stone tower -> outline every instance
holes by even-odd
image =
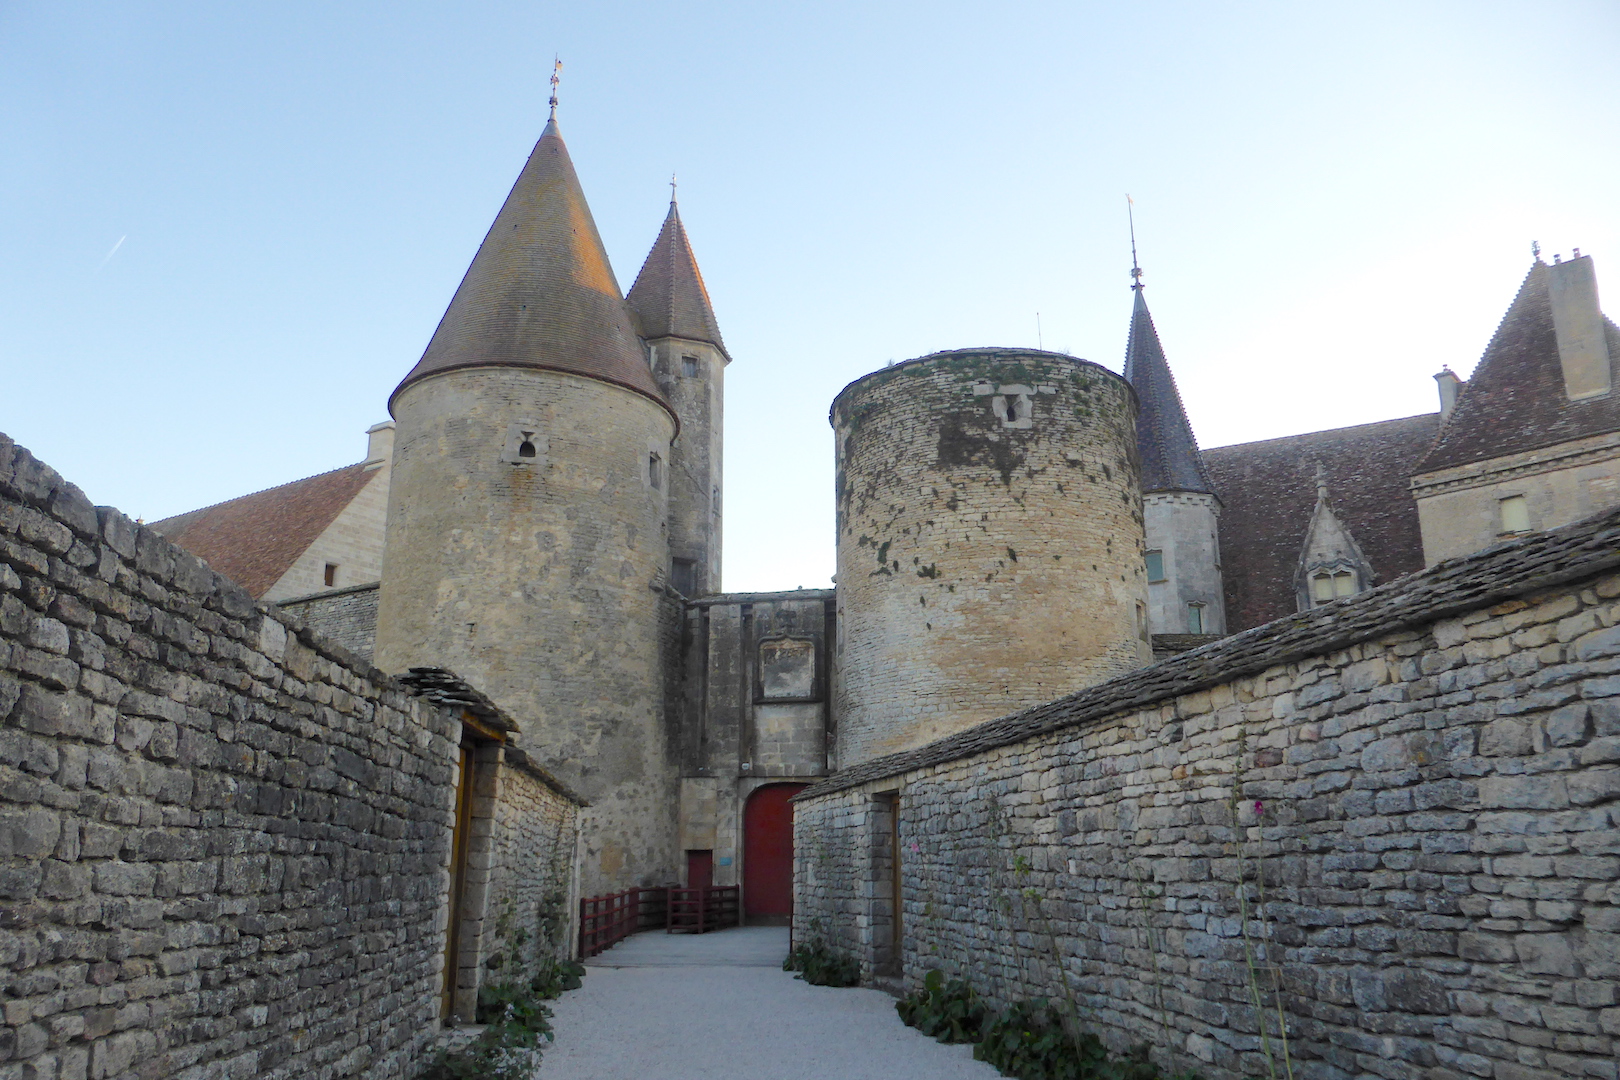
[[[1137,428],[1146,535],[1150,629],[1157,634],[1225,634],[1225,616],[1218,533],[1221,504],[1209,478],[1145,300],[1139,277],[1134,289],[1134,305],[1124,373],[1142,403]]]
[[[937,353],[884,368],[850,384],[834,400],[830,418],[836,437],[838,575],[834,704],[836,769],[911,747],[1102,681],[1149,661],[1142,523],[1135,426],[1136,399],[1127,381],[1099,365],[1060,354],[1023,349],[973,349]]]
[[[671,584],[687,598],[721,591],[721,522],[724,374],[730,359],[673,196],[662,229],[627,297],[642,338],[647,342],[655,379],[679,418],[680,433],[671,450],[669,496],[670,512]]]
[[[669,450],[678,422],[652,375],[555,121],[547,125],[420,360],[389,399],[397,430],[378,618],[375,662],[390,673],[416,666],[448,667],[490,695],[521,726],[520,746],[588,798],[582,889],[592,893],[675,878],[674,773],[663,715],[663,652],[679,614],[667,591]]]

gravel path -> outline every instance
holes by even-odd
[[[812,987],[779,968],[788,946],[786,928],[751,927],[699,935],[638,934],[589,962],[583,987],[554,1001],[556,1040],[545,1052],[537,1078],[548,1080],[993,1080],[999,1072],[973,1059],[969,1046],[940,1044],[899,1023],[892,997],[878,990]]]

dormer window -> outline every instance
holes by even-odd
[[[1531,531],[1530,517],[1525,495],[1514,495],[1499,500],[1500,516],[1500,534],[1507,535],[1522,533]]]
[[[1356,573],[1345,569],[1316,571],[1310,577],[1311,595],[1313,606],[1327,603],[1333,600],[1354,595],[1359,591]]]
[[[681,356],[682,376],[689,378],[694,378],[698,376],[698,366],[699,362],[697,356],[687,355]]]

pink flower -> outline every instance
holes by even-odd
[[[1254,811],[1256,816],[1259,817],[1263,816],[1264,810],[1263,802],[1260,800],[1255,800],[1254,804]]]

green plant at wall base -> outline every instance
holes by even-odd
[[[537,997],[547,1000],[559,997],[563,992],[579,988],[587,969],[579,962],[551,957],[541,959],[538,970],[529,981],[529,988]]]
[[[1063,1012],[1044,998],[1014,1003],[1007,1011],[986,1024],[982,1040],[974,1047],[974,1058],[995,1066],[1002,1074],[1020,1080],[1165,1080],[1166,1075],[1149,1059],[1147,1046],[1140,1046],[1122,1056],[1113,1056],[1094,1034],[1069,1035]],[[1196,1080],[1196,1074],[1189,1072],[1174,1075],[1168,1080]]]
[[[931,969],[925,974],[922,987],[896,1004],[897,1012],[904,1023],[944,1043],[970,1043],[979,1041],[987,1010],[972,987],[961,979],[947,980],[939,969]]]
[[[419,1080],[530,1080],[539,1064],[541,1035],[518,1024],[503,1024],[491,1025],[472,1042],[453,1051],[441,1051],[429,1063]]]
[[[860,964],[853,956],[833,950],[819,939],[793,948],[783,963],[783,970],[798,972],[797,977],[812,985],[839,987],[853,987],[859,985]]]

